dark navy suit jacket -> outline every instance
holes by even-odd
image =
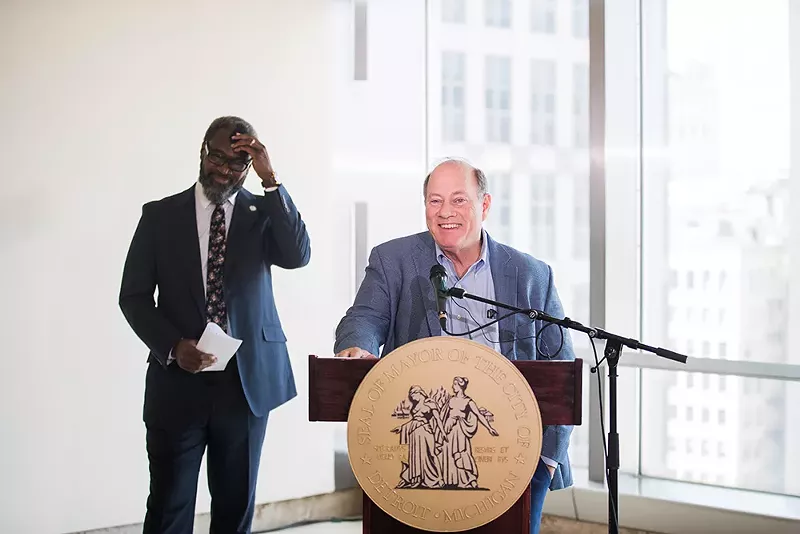
[[[145,204],[126,259],[119,298],[119,304],[125,317],[137,335],[150,349],[144,412],[145,420],[166,417],[181,417],[190,413],[201,385],[196,376],[180,369],[176,362],[167,365],[168,354],[182,338],[199,340],[206,325],[204,288],[202,276],[193,187],[181,193]],[[237,195],[228,232],[223,284],[231,336],[243,340],[235,359],[245,396],[253,414],[259,417],[296,396],[296,386],[273,293],[271,266],[293,269],[306,265],[310,258],[310,241],[304,222],[283,185],[276,190],[258,197],[243,189]],[[154,292],[157,288],[159,297],[154,302]]]

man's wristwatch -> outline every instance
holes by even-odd
[[[270,181],[262,181],[262,185],[265,192],[271,192],[276,190],[281,184],[276,174],[273,169],[270,173]]]

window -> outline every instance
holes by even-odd
[[[555,177],[549,174],[533,175],[531,182],[531,200],[530,205],[532,234],[531,249],[536,257],[546,259],[555,257],[555,208],[556,204],[555,191]]]
[[[600,251],[620,260],[622,269],[606,269],[605,308],[611,321],[625,331],[640,332],[644,343],[671,348],[697,358],[692,388],[687,390],[688,374],[644,368],[630,388],[637,396],[630,422],[621,421],[624,471],[653,476],[691,480],[691,476],[731,486],[797,494],[800,489],[787,481],[798,464],[786,461],[798,447],[798,383],[789,379],[774,390],[767,379],[760,394],[755,380],[735,375],[742,359],[800,364],[791,348],[799,338],[787,325],[793,304],[782,298],[798,282],[789,217],[796,207],[786,192],[796,190],[796,159],[791,158],[789,133],[798,127],[784,110],[798,108],[798,90],[790,82],[789,58],[794,61],[784,0],[769,9],[755,0],[733,3],[722,0],[677,0],[633,3],[640,12],[628,14],[632,30],[627,36],[616,33],[615,1],[558,0],[553,14],[554,32],[549,34],[548,1],[520,0],[513,2],[464,2],[467,12],[461,27],[451,27],[456,16],[435,17],[429,21],[429,66],[428,100],[435,132],[444,113],[434,107],[455,100],[442,97],[440,56],[447,48],[465,53],[463,84],[464,142],[453,148],[438,134],[429,137],[429,163],[448,155],[462,156],[484,168],[502,171],[493,180],[494,206],[487,225],[497,237],[510,220],[509,245],[552,262],[564,303],[577,310],[589,288],[588,266]],[[588,167],[588,115],[590,99],[605,97],[605,124],[594,125],[614,133],[614,146],[607,146],[605,193],[615,203],[595,206],[608,221],[606,250],[594,247],[589,255],[588,238],[588,210],[578,204]],[[606,92],[589,85],[588,5],[593,11],[605,3],[608,40],[591,44],[606,53]],[[534,126],[545,132],[544,121],[534,113],[534,102],[544,108],[533,62],[554,64],[553,144],[534,143]],[[766,443],[763,457],[744,465],[743,437],[757,448]],[[629,65],[628,79],[642,82],[623,94],[612,80]],[[551,188],[560,208],[550,214],[544,192]],[[697,469],[706,446],[711,460]],[[790,428],[779,434],[771,417]],[[637,176],[622,191],[626,172]],[[547,227],[559,228],[552,246]],[[746,405],[760,402],[762,419],[756,406],[746,415]],[[734,103],[759,102],[741,111]],[[509,173],[510,194],[500,187]],[[584,438],[583,463],[591,446]],[[785,322],[767,321],[771,313]],[[720,368],[730,376],[709,374]],[[761,465],[771,456],[773,466]],[[754,428],[745,431],[748,417]],[[541,186],[542,176],[553,179]]]
[[[555,33],[556,29],[556,13],[557,11],[556,0],[531,0],[531,30],[535,32],[551,34]]]
[[[660,66],[650,70],[641,96],[643,108],[642,145],[646,147],[668,147],[666,155],[658,164],[646,158],[641,183],[658,185],[661,195],[643,195],[641,222],[646,229],[642,239],[643,272],[653,270],[653,276],[667,265],[678,265],[687,272],[687,287],[702,291],[703,305],[720,310],[719,337],[725,340],[724,346],[716,339],[713,347],[701,346],[701,358],[784,362],[789,330],[786,321],[747,321],[748,311],[759,308],[766,317],[786,298],[790,284],[799,282],[796,265],[790,267],[792,242],[789,236],[792,181],[799,175],[792,162],[789,141],[792,124],[784,109],[797,105],[798,93],[790,82],[788,2],[781,2],[782,7],[766,8],[755,0],[745,0],[723,18],[717,14],[731,5],[719,0],[697,0],[693,10],[688,0],[672,0],[657,7],[642,2],[642,10],[659,22],[642,28],[642,64]],[[642,309],[644,323],[650,313],[655,318],[666,305],[698,306],[698,299],[688,297],[679,302],[660,296]],[[759,112],[749,109],[742,115],[734,102],[745,97],[769,104]],[[724,55],[718,53],[721,48],[741,51],[747,58],[733,69]],[[748,42],[761,44],[757,54],[734,35],[746,35]],[[721,155],[726,153],[742,153],[735,162]],[[760,167],[767,157],[771,162],[758,172],[744,171]],[[740,317],[748,325],[741,328],[736,324]],[[681,335],[689,336],[693,328],[685,328]],[[710,35],[720,36],[718,41],[709,40]],[[774,141],[764,140],[765,131]],[[759,76],[746,75],[749,69]]]
[[[573,206],[574,226],[573,255],[575,259],[582,260],[587,259],[589,255],[590,239],[589,214],[589,177],[587,173],[580,173],[575,175],[574,188],[573,186],[574,195]]]
[[[430,133],[427,150],[429,169],[444,157],[461,156],[490,174],[493,204],[486,226],[495,238],[508,239],[507,244],[536,257],[550,256],[564,307],[574,303],[576,307],[568,312],[577,319],[580,312],[585,324],[589,324],[589,155],[587,150],[562,150],[559,144],[571,149],[573,128],[582,128],[588,132],[588,87],[585,96],[585,113],[574,114],[572,102],[572,72],[575,65],[589,65],[589,39],[575,41],[571,35],[571,0],[545,0],[542,6],[552,5],[557,18],[554,35],[531,32],[533,0],[500,1],[465,0],[465,23],[456,27],[441,15],[428,20],[428,125]],[[500,172],[511,176],[509,209],[500,210]],[[463,55],[463,69],[460,61],[444,76],[445,52]],[[588,337],[576,335],[572,339],[576,349],[589,348]],[[430,0],[433,14],[445,10],[444,0]],[[510,215],[509,232],[503,234],[502,211]],[[546,66],[535,78],[532,69],[534,60]],[[551,177],[541,187],[533,181],[544,176]],[[533,187],[540,200],[532,207]],[[543,144],[533,144],[534,128],[538,137]],[[559,210],[554,209],[553,198],[558,198]],[[540,42],[552,43],[546,46],[529,46]],[[538,107],[535,114],[532,108],[534,98]],[[584,424],[577,432],[589,427]]]
[[[465,136],[465,54],[460,52],[448,52],[442,52],[442,134],[444,142],[464,142]]]
[[[589,69],[587,64],[577,64],[573,66],[573,123],[574,133],[573,140],[575,148],[587,148],[589,144]]]
[[[466,0],[442,0],[442,21],[446,23],[460,23],[462,24],[466,22]]]
[[[792,417],[798,406],[791,400],[800,398],[800,382],[793,382],[737,377],[746,389],[755,391],[757,383],[761,384],[762,394],[752,393],[744,401],[735,388],[730,388],[713,407],[700,405],[680,390],[678,385],[669,385],[674,371],[643,369],[642,374],[642,414],[653,413],[663,401],[661,395],[678,398],[685,403],[685,422],[677,420],[669,423],[651,417],[642,419],[642,451],[650,451],[642,457],[641,469],[644,476],[666,476],[668,469],[678,469],[694,462],[691,457],[692,449],[688,442],[685,453],[680,450],[668,455],[665,446],[670,439],[685,440],[690,436],[705,440],[713,438],[716,456],[726,460],[719,468],[734,475],[724,483],[737,488],[800,495],[800,489],[791,477],[775,476],[779,472],[784,473],[784,461],[797,447],[796,437],[800,431],[800,417]],[[706,424],[699,427],[693,426],[695,410],[701,410],[701,420]],[[701,443],[700,454],[708,447],[708,454],[712,456],[711,443],[705,445]],[[750,459],[745,459],[744,447],[749,441]],[[783,414],[777,417],[758,416],[759,410],[763,413]],[[764,452],[761,457],[755,456],[753,444]],[[747,426],[748,417],[752,418],[752,427]],[[654,453],[659,447],[663,448],[661,455]],[[720,384],[724,383],[723,379],[728,377],[718,376]],[[683,481],[691,478],[680,476]]]
[[[572,12],[572,29],[573,37],[581,39],[588,39],[589,35],[589,0],[572,0],[573,7]]]
[[[488,142],[510,143],[511,131],[511,115],[510,111],[511,91],[511,62],[510,57],[488,56],[485,63],[486,67],[485,94],[486,120],[486,137]]]
[[[502,173],[490,180],[490,187],[493,197],[493,206],[494,216],[487,221],[487,226],[493,238],[502,243],[509,243],[512,239],[512,210],[511,175],[508,173]]]
[[[511,26],[511,4],[510,0],[484,0],[485,16],[485,21],[487,26],[495,27],[508,28]]]
[[[572,309],[567,315],[574,318],[577,321],[585,324],[589,324],[589,305],[590,297],[588,284],[577,284],[574,289],[574,299]]]
[[[498,189],[500,192],[499,198],[500,202],[499,208],[500,222],[501,226],[507,227],[511,225],[511,177],[508,173],[498,176]]]
[[[555,144],[556,82],[556,70],[554,61],[532,60],[531,65],[531,140],[533,144],[544,145],[551,145]]]

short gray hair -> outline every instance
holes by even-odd
[[[438,167],[445,164],[454,163],[471,170],[477,184],[478,194],[479,198],[481,198],[488,193],[488,181],[484,172],[480,169],[466,162],[466,161],[454,158],[449,158],[437,164],[431,172],[425,178],[423,186],[423,197],[427,199],[427,189],[431,175]]]

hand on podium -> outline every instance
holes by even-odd
[[[336,354],[335,357],[354,358],[368,358],[377,359],[377,357],[369,352],[365,350],[358,347],[351,347]]]

